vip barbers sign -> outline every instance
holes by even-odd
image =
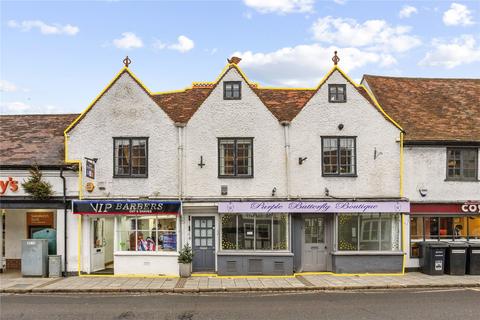
[[[294,201],[290,202],[222,202],[218,204],[218,212],[221,213],[377,213],[381,212],[388,213],[395,213],[410,212],[410,206],[409,202],[402,201],[380,202],[329,202],[313,202]]]
[[[101,215],[111,214],[176,214],[180,213],[181,201],[168,201],[146,200],[134,200],[130,201],[110,200],[74,200],[72,205],[73,207],[73,213],[78,214],[103,214]]]

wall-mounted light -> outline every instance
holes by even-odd
[[[338,129],[341,130],[345,127],[344,126],[341,122],[338,126]]]
[[[276,195],[277,188],[275,186],[272,190],[272,197]]]
[[[377,152],[376,146],[374,149],[374,160],[376,160],[379,156],[383,154],[382,152]]]
[[[428,189],[424,188],[421,188],[418,190],[420,194],[422,197],[426,197],[428,193]]]
[[[325,196],[328,197],[329,195],[329,189],[325,187],[324,192]]]
[[[298,162],[299,160],[299,165],[303,165],[301,164],[309,158],[306,157],[302,157],[304,158],[300,157],[299,156]]]

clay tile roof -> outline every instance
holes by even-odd
[[[41,166],[50,165],[60,165],[64,164],[64,131],[78,116],[78,114],[58,114],[54,115],[0,115],[0,129],[2,133],[2,138],[0,144],[0,165],[31,165],[36,163]]]
[[[202,86],[194,86],[193,88],[182,91],[169,93],[155,94],[150,97],[161,107],[174,122],[183,123],[187,123],[188,121],[198,109],[203,102],[213,90],[213,86],[209,85]]]
[[[406,132],[405,141],[480,141],[480,90],[480,79],[445,79],[423,78],[406,78],[365,75],[364,79],[375,97],[384,110],[403,127]]]
[[[272,113],[279,121],[292,121],[310,99],[315,92],[315,90],[291,89],[265,89],[252,87],[261,100]]]

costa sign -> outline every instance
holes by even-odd
[[[477,203],[466,203],[461,206],[461,208],[462,212],[467,213],[471,213],[476,214],[476,213],[480,214],[480,202],[475,202]]]

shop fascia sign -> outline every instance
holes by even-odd
[[[480,201],[476,202],[468,202],[464,203],[461,207],[461,211],[464,213],[473,214],[480,214]]]
[[[7,191],[16,192],[18,191],[18,181],[11,177],[7,177],[9,178],[1,178],[0,181],[0,195],[4,195]]]
[[[128,200],[124,201],[116,200],[74,200],[72,203],[72,209],[74,214],[100,214],[104,215],[109,214],[122,214],[126,215],[133,214],[140,214],[144,215],[155,214],[178,214],[181,206],[181,201],[170,201],[148,200]]]
[[[381,212],[388,213],[397,213],[410,212],[410,203],[405,201],[377,202],[358,202],[354,201],[324,202],[314,202],[294,201],[292,202],[222,202],[218,204],[218,212],[221,213],[377,213]]]

